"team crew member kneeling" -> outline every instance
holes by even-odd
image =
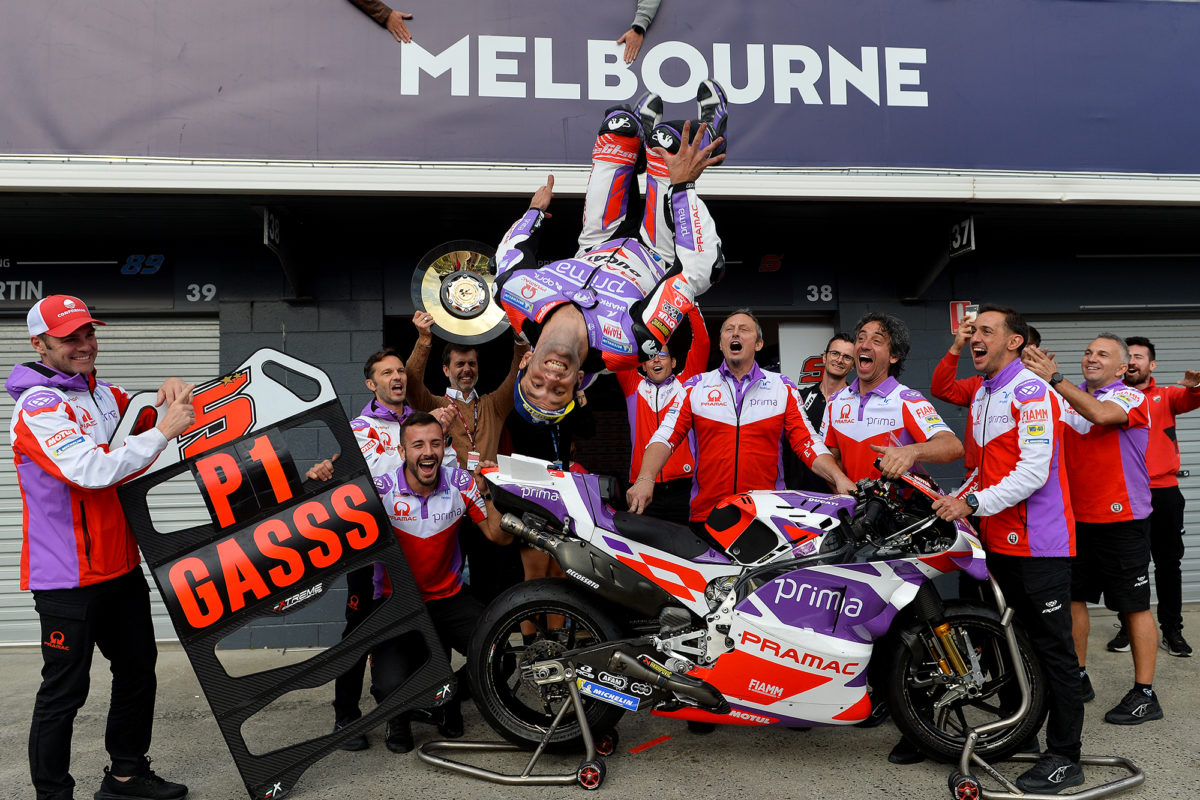
[[[465,653],[483,608],[480,602],[463,589],[462,559],[457,532],[464,516],[468,514],[490,540],[498,544],[511,543],[511,537],[499,529],[500,516],[469,471],[441,466],[446,446],[440,422],[426,412],[413,412],[400,426],[400,446],[404,462],[400,470],[375,477],[377,488],[443,647]],[[410,640],[400,637],[380,643],[372,654],[372,694],[378,701],[400,686],[411,671],[410,657],[420,661],[420,654],[412,654]],[[391,752],[409,752],[414,746],[410,714],[404,714],[388,722],[386,744]],[[441,734],[452,737],[462,736],[461,693],[444,706],[438,726]],[[375,599],[391,594],[391,583],[382,564],[375,567]],[[465,686],[465,675],[459,675],[460,693]]]

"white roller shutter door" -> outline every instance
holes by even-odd
[[[1044,349],[1056,353],[1061,372],[1067,379],[1077,383],[1082,380],[1081,360],[1084,349],[1100,332],[1113,333],[1120,337],[1143,336],[1155,344],[1157,363],[1154,378],[1159,385],[1173,385],[1183,377],[1185,369],[1200,369],[1200,316],[1146,317],[1130,315],[1114,317],[1029,318],[1042,335]],[[1181,477],[1179,483],[1186,502],[1185,517],[1185,553],[1182,565],[1183,602],[1200,602],[1200,409],[1177,417],[1177,435],[1181,453],[1181,469],[1190,472],[1190,477]]]
[[[96,369],[101,379],[120,385],[130,392],[156,389],[166,377],[177,376],[193,383],[208,380],[219,375],[219,327],[217,319],[145,317],[119,317],[105,315],[106,326],[98,329],[99,352]],[[9,429],[14,403],[6,392],[0,392],[0,417],[3,421],[3,447],[0,453],[0,644],[29,644],[39,642],[39,626],[30,594],[19,589],[22,505],[12,457]],[[24,319],[0,321],[0,362],[6,379],[13,364],[37,359],[31,347]],[[198,493],[174,493],[169,490],[154,492],[154,501],[164,516],[180,522],[179,527],[209,520]],[[175,639],[174,631],[156,590],[151,591],[156,636],[163,639]]]

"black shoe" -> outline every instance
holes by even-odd
[[[1161,646],[1169,655],[1179,657],[1191,657],[1192,653],[1192,649],[1183,637],[1180,629],[1174,629],[1172,630],[1164,630],[1162,639]]]
[[[870,714],[866,718],[855,724],[856,727],[863,728],[871,728],[876,727],[884,722],[889,717],[889,708],[887,702],[882,700],[873,703]]]
[[[1119,704],[1105,714],[1104,720],[1109,723],[1123,725],[1135,725],[1152,720],[1162,719],[1164,715],[1156,696],[1147,696],[1142,690],[1132,689],[1127,693]]]
[[[687,727],[690,733],[701,735],[711,734],[717,728],[715,723],[710,722],[692,721],[687,721]]]
[[[1084,703],[1092,701],[1097,696],[1090,680],[1090,676],[1085,673],[1081,678],[1081,698]]]
[[[346,751],[360,751],[369,748],[369,742],[365,734],[359,734],[350,737],[342,741],[339,745],[340,749]],[[340,720],[335,722],[333,732],[338,732],[350,724],[355,720]]]
[[[400,754],[409,752],[414,749],[415,745],[410,722],[406,717],[398,717],[391,720],[387,723],[385,745],[389,751]]]
[[[1025,793],[1056,794],[1067,788],[1083,783],[1084,775],[1080,765],[1058,754],[1045,753],[1033,767],[1016,779],[1016,786]]]
[[[1107,643],[1106,647],[1109,652],[1130,652],[1130,645],[1127,630],[1123,625],[1120,624],[1118,633]]]
[[[434,716],[439,734],[448,738],[461,738],[464,734],[464,723],[461,711],[461,703],[457,697],[439,709],[435,710]]]
[[[118,780],[107,767],[99,790],[94,795],[95,800],[122,800],[126,798],[144,798],[152,800],[179,800],[187,795],[188,789],[185,785],[168,781],[158,776],[150,768],[150,759],[144,759],[140,771],[125,781]]]
[[[927,757],[910,741],[903,735],[890,752],[887,759],[891,763],[901,765],[909,765],[923,762]]]

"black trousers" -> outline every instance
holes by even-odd
[[[140,568],[120,577],[97,585],[72,589],[36,590],[32,593],[41,624],[43,665],[42,682],[35,699],[29,742],[29,757],[32,780],[38,800],[71,800],[75,783],[69,771],[73,722],[88,696],[93,653],[96,646],[111,664],[112,686],[104,743],[115,775],[134,775],[150,746],[156,690],[155,668],[157,655],[146,580]]]
[[[420,637],[413,633],[385,641],[374,649],[371,660],[372,694],[378,702],[401,685],[429,656]],[[450,597],[427,601],[426,607],[446,655],[453,649],[463,654],[467,653],[470,641],[483,611],[483,605],[464,589]],[[464,670],[456,674],[458,681],[457,699],[462,699],[467,689]]]
[[[1181,563],[1184,552],[1184,513],[1185,501],[1179,486],[1152,488],[1152,512],[1150,516],[1150,542],[1152,558],[1154,563],[1154,578],[1158,604],[1157,609],[1158,622],[1163,631],[1182,629],[1182,586]]]
[[[690,500],[693,483],[692,478],[683,478],[669,481],[655,483],[653,500],[645,510],[646,515],[683,525],[688,525],[690,521]]]
[[[363,622],[375,608],[372,564],[347,572],[347,602],[345,610],[346,623],[342,635],[343,639]],[[337,722],[350,722],[361,717],[359,702],[362,693],[364,674],[368,660],[368,654],[364,654],[351,668],[335,679],[333,708]]]
[[[1046,700],[1049,710],[1046,728],[1046,750],[1078,762],[1081,751],[1081,735],[1084,717],[1079,666],[1072,636],[1071,597],[1071,560],[1066,557],[1035,558],[988,553],[987,560],[989,571],[1001,588],[1008,604],[1029,635],[1034,651],[1040,660],[1046,683]]]

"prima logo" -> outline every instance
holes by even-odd
[[[798,604],[804,604],[815,609],[821,609],[832,612],[841,608],[843,615],[850,617],[859,617],[863,610],[862,600],[854,597],[845,598],[845,589],[820,588],[806,583],[797,583],[793,578],[783,577],[772,581],[776,586],[776,597],[774,602],[778,604],[785,599],[789,599]]]
[[[542,501],[556,502],[560,501],[560,496],[558,492],[538,487],[532,487],[522,486],[520,488],[522,497],[526,499],[530,499]]]

